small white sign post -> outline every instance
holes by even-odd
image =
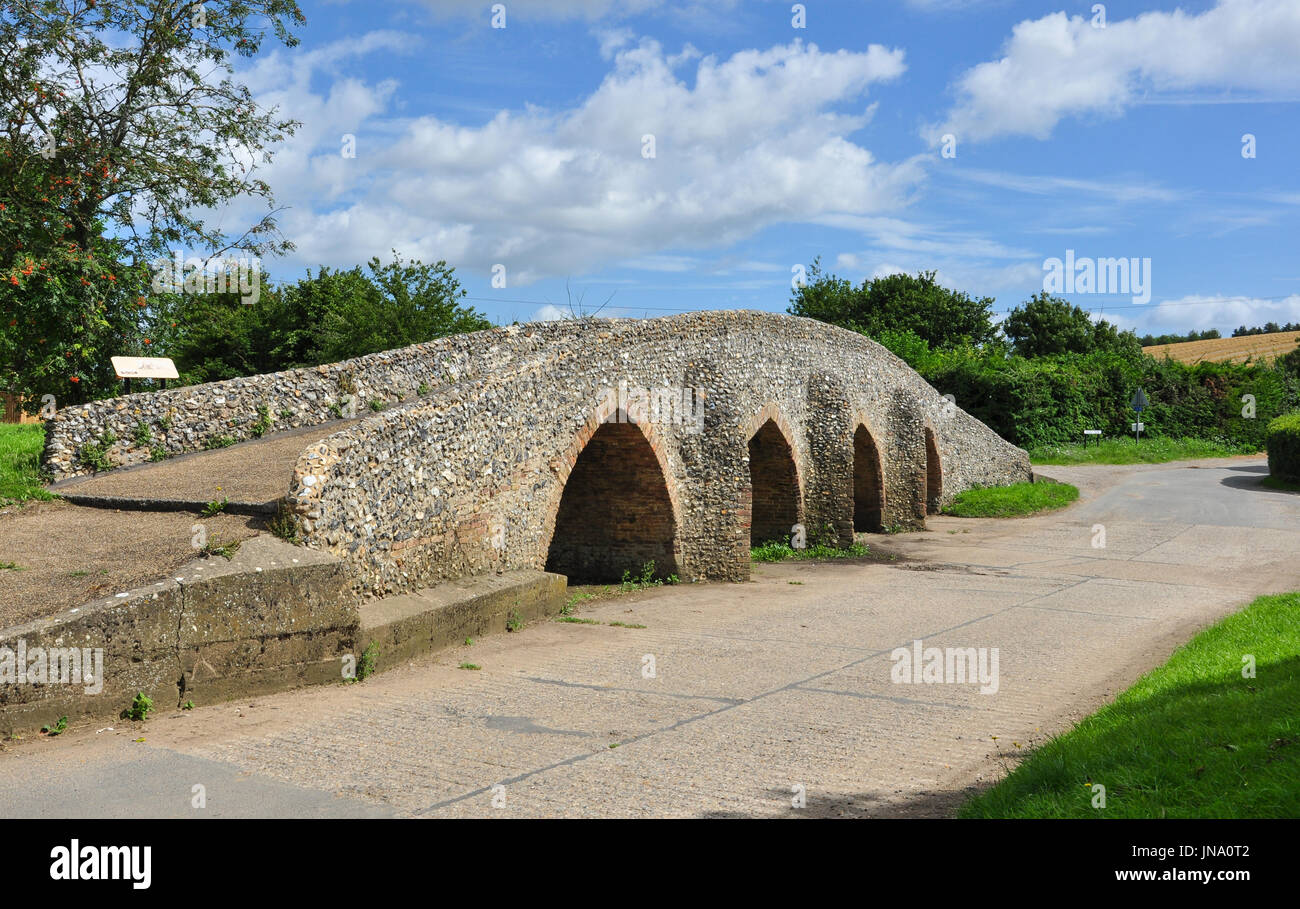
[[[178,372],[172,359],[152,357],[110,357],[116,376],[124,380],[126,393],[130,394],[130,382],[132,378],[151,378],[161,380],[164,389],[168,379],[178,379]]]

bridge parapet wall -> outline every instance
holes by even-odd
[[[480,370],[507,369],[519,343],[517,332],[504,328],[453,336],[413,346],[319,366],[123,396],[60,409],[46,423],[45,466],[55,481],[88,474],[94,469],[79,456],[84,445],[113,439],[106,447],[108,462],[115,468],[219,445],[232,444],[277,431],[314,426],[368,412],[371,400],[389,406],[432,394]],[[147,439],[136,428],[140,424],[149,430]]]

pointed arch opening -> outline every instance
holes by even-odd
[[[878,448],[873,437],[865,425],[859,424],[854,435],[853,481],[854,503],[853,527],[856,532],[879,532],[883,529],[884,497],[883,468]]]
[[[546,561],[546,570],[565,575],[572,584],[609,583],[621,580],[626,570],[639,577],[649,563],[653,563],[653,576],[662,577],[677,573],[677,525],[664,471],[649,441],[637,425],[625,422],[602,423],[583,448],[565,482]]]
[[[751,502],[750,547],[771,541],[789,541],[794,526],[799,520],[799,489],[797,469],[791,444],[773,419],[767,419],[749,440],[748,447]]]
[[[926,481],[925,504],[927,514],[936,514],[940,511],[942,495],[942,467],[933,430],[927,426],[925,430],[926,462]]]

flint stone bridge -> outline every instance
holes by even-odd
[[[646,320],[579,320],[516,325],[447,338],[326,366],[125,397],[61,410],[48,424],[45,464],[58,480],[90,473],[78,455],[82,446],[113,434],[108,456],[115,466],[143,463],[162,446],[168,456],[304,427],[320,426],[266,505],[291,515],[306,546],[341,559],[358,594],[380,596],[427,587],[449,579],[542,568],[578,582],[607,582],[653,561],[655,573],[689,579],[747,579],[751,544],[788,537],[799,524],[810,542],[850,543],[855,530],[915,529],[952,497],[973,485],[1001,485],[1033,478],[1027,456],[946,399],[888,350],[858,334],[804,318],[749,311],[714,311]],[[332,419],[354,417],[331,432]]]

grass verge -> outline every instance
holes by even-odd
[[[1041,482],[1025,482],[999,487],[978,487],[961,492],[945,510],[944,514],[960,517],[1013,517],[1062,508],[1076,500],[1079,494],[1077,487],[1063,483]]]
[[[1242,610],[1198,634],[1161,665],[1073,729],[1038,748],[1002,782],[966,803],[958,814],[963,817],[1063,818],[1068,817],[1197,818],[1300,817],[1300,593],[1261,597]],[[1093,808],[1094,785],[1105,785],[1106,807]]]
[[[1191,438],[1145,437],[1139,442],[1129,437],[1117,437],[1103,440],[1086,446],[1075,444],[1041,446],[1029,450],[1031,463],[1045,465],[1162,463],[1169,461],[1232,456],[1257,453],[1252,446],[1240,446],[1216,440]]]
[[[55,497],[43,487],[40,475],[40,459],[44,444],[44,426],[40,424],[0,424],[0,505],[31,500],[48,500]]]
[[[1263,486],[1273,489],[1283,491],[1300,492],[1300,483],[1290,481],[1280,477],[1269,475],[1263,477],[1260,481]]]
[[[822,544],[818,544],[801,549],[795,549],[785,542],[779,541],[770,541],[751,548],[751,560],[759,562],[779,562],[789,560],[828,560],[867,557],[871,552],[866,545],[854,542],[850,547],[842,549]]]

